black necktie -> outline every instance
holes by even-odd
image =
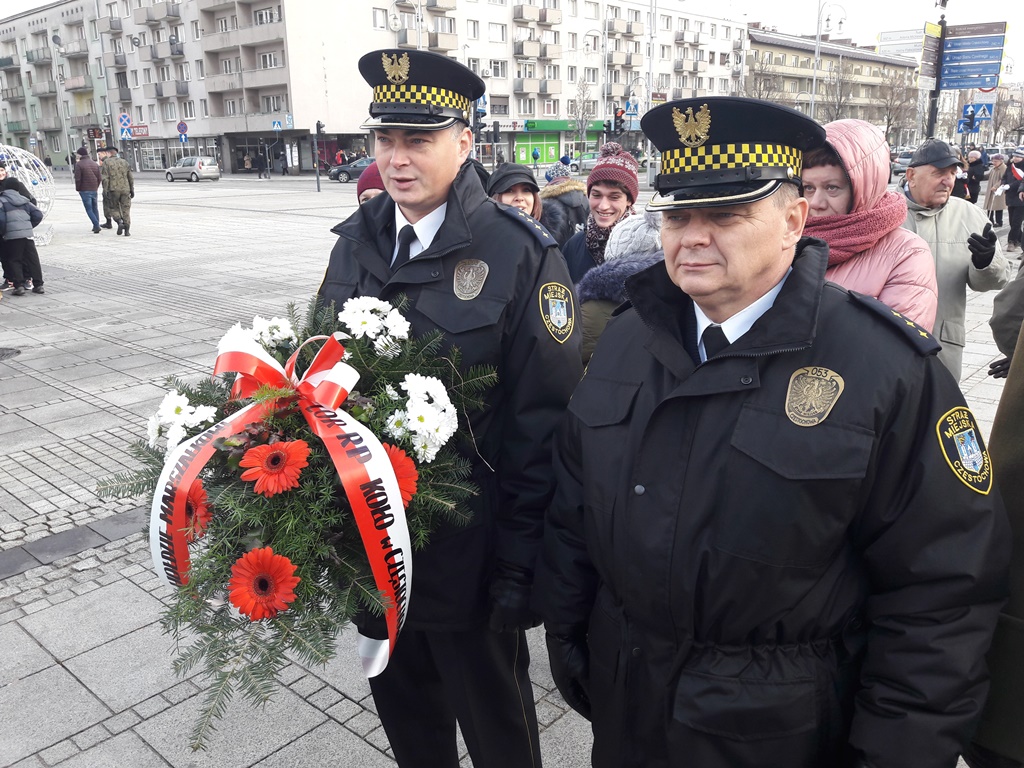
[[[727,347],[730,343],[719,325],[709,325],[704,331],[702,335],[702,341],[705,351],[707,360],[715,357]]]
[[[400,231],[398,237],[398,250],[393,264],[392,271],[397,271],[399,267],[410,260],[410,246],[412,241],[416,239],[416,233],[413,225],[406,225]]]

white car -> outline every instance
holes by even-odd
[[[168,182],[172,182],[179,178],[195,182],[202,179],[217,180],[221,179],[221,172],[215,158],[206,156],[187,156],[179,159],[174,165],[167,169],[165,176]]]

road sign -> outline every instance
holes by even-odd
[[[33,137],[30,137],[29,142],[30,146],[37,146],[37,139]]]
[[[907,41],[919,42],[923,34],[921,28],[911,29],[882,32],[878,34],[878,43],[902,42]]]
[[[999,62],[1001,58],[1001,49],[989,49],[991,50],[961,51],[944,52],[942,61],[943,65],[950,64],[984,63]]]
[[[1006,22],[990,22],[985,23],[958,25],[952,25],[947,27],[946,32],[946,38],[971,37],[990,35],[1004,35],[1006,31]]]
[[[939,24],[931,22],[926,22],[925,24],[924,31],[925,35],[937,38],[941,36],[942,29]]]
[[[127,113],[121,113],[119,116],[119,123],[122,128],[128,128],[131,126],[132,122],[130,115]]]
[[[184,144],[188,142],[188,137],[186,133],[183,133],[179,134],[179,139],[182,144]]]
[[[955,90],[994,87],[998,84],[998,76],[979,76],[975,77],[953,77],[949,78],[943,77],[940,81],[940,90]]]
[[[958,120],[957,132],[958,134],[973,133],[980,133],[980,126],[976,122],[972,128],[968,128],[968,120]]]
[[[992,104],[978,103],[980,104],[965,104],[963,108],[963,119],[969,119],[973,116],[975,121],[992,120]]]
[[[272,130],[279,132],[283,130],[282,122],[279,120],[272,120]]]
[[[131,140],[133,137],[131,129],[127,127],[123,127],[120,131],[120,139],[124,141],[125,140]]]
[[[1004,43],[1004,36],[1001,35],[997,36],[971,37],[947,39],[944,44],[944,51],[966,50],[995,49],[1002,48]]]
[[[285,127],[289,129],[294,129],[294,121],[293,114],[287,113],[285,120]]]
[[[177,131],[181,134],[187,134],[188,130],[188,124],[182,121],[177,124]]]
[[[1002,66],[1000,62],[959,65],[944,65],[942,68],[942,77],[957,77],[977,75],[998,75]]]

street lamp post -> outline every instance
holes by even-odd
[[[52,70],[57,86],[57,95],[58,101],[57,108],[58,116],[60,120],[62,133],[67,141],[69,168],[74,164],[71,156],[78,148],[72,148],[72,141],[70,132],[68,132],[64,114],[63,106],[64,96],[67,92],[63,90],[64,82],[64,76],[61,72],[58,63],[54,60],[52,66]],[[54,34],[51,39],[55,47],[55,51],[57,55],[63,57],[65,52],[62,46],[62,39],[58,34]]]
[[[814,58],[812,72],[812,87],[810,95],[810,117],[815,120],[816,110],[816,100],[818,71],[820,63],[820,55],[822,24],[822,15],[827,7],[835,6],[842,12],[843,16],[838,23],[838,29],[841,30],[846,17],[845,9],[841,6],[829,3],[824,0],[819,0],[817,14]],[[825,17],[826,32],[830,29],[830,17]]]
[[[598,80],[599,114],[602,121],[606,119],[606,100],[605,89],[608,79],[604,78],[605,83],[603,85],[601,75],[605,73],[606,62],[604,61],[607,51],[607,45],[604,30],[590,29],[583,33],[586,38],[592,34],[599,39],[599,44],[597,50],[599,57]],[[585,52],[590,53],[588,40],[584,45]]]

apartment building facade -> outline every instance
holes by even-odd
[[[368,50],[387,47],[428,50],[457,58],[485,78],[487,94],[477,107],[488,130],[498,123],[500,142],[485,134],[479,152],[528,163],[536,146],[545,162],[598,146],[604,124],[618,108],[628,109],[623,144],[639,143],[639,118],[648,107],[673,98],[740,93],[748,38],[743,23],[688,12],[682,0],[364,0],[61,0],[0,21],[0,140],[49,156],[59,166],[78,145],[117,142],[138,170],[159,170],[184,154],[215,154],[227,173],[241,169],[244,156],[262,150],[275,158],[283,154],[294,171],[312,168],[314,125],[323,120],[328,133],[319,140],[320,157],[329,162],[337,148],[371,150],[360,126],[372,94],[357,73],[357,59]],[[576,127],[581,111],[588,120],[583,138]]]

